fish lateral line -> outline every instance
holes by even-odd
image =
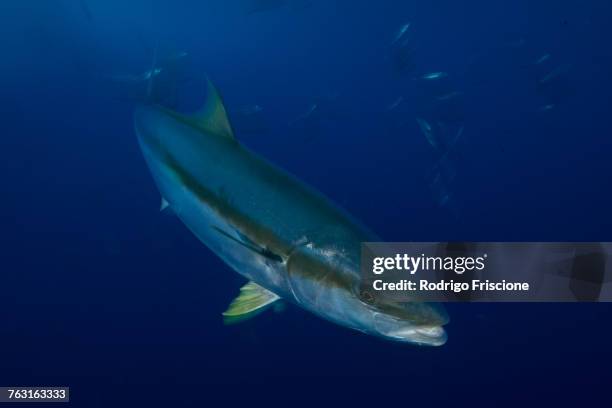
[[[229,233],[219,227],[213,225],[212,228],[219,233],[225,237],[244,247],[261,256],[272,261],[282,263],[284,262],[283,258],[266,247],[262,247],[253,242],[241,233],[237,231],[240,236],[245,238],[251,242],[246,242],[233,236]]]

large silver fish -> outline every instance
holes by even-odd
[[[238,320],[250,317],[281,298],[332,322],[372,335],[403,342],[427,345],[442,345],[447,340],[443,326],[447,321],[444,312],[436,306],[424,303],[396,303],[377,300],[370,294],[360,290],[360,242],[378,240],[375,236],[324,197],[295,178],[244,147],[235,139],[223,105],[215,88],[208,82],[206,104],[194,115],[187,116],[159,106],[140,106],[135,113],[135,127],[141,149],[162,197],[162,207],[168,206],[201,241],[237,272],[249,280],[224,314],[227,320]]]

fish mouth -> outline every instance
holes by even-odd
[[[417,326],[413,327],[403,328],[388,333],[388,336],[398,341],[428,346],[441,346],[445,344],[447,340],[447,335],[444,329],[440,326]]]
[[[441,346],[445,344],[447,340],[447,335],[443,326],[448,322],[448,318],[442,308],[435,304],[412,303],[403,306],[413,308],[408,310],[413,317],[412,320],[408,320],[407,316],[400,318],[381,313],[377,313],[374,317],[374,327],[378,334],[387,339],[399,342],[425,346]]]

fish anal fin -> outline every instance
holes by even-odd
[[[235,324],[251,318],[264,311],[269,306],[281,298],[272,292],[260,286],[253,282],[249,282],[240,289],[240,294],[231,303],[228,308],[223,314],[224,324]]]
[[[160,208],[160,212],[163,212],[165,210],[169,207],[169,204],[167,200],[163,197],[161,199]]]

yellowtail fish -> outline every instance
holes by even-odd
[[[141,105],[135,112],[135,128],[142,153],[163,198],[163,206],[175,213],[197,238],[234,270],[249,281],[223,315],[228,322],[235,322],[252,316],[282,299],[339,325],[382,338],[408,343],[437,346],[446,343],[446,334],[442,327],[447,321],[445,313],[433,303],[400,303],[383,300],[372,302],[372,294],[361,290],[360,242],[378,240],[376,236],[325,197],[289,174],[243,146],[235,137],[219,95],[212,85],[208,82],[206,104],[193,115],[185,115],[157,105]],[[203,270],[211,279],[208,290],[214,291],[215,271]]]

